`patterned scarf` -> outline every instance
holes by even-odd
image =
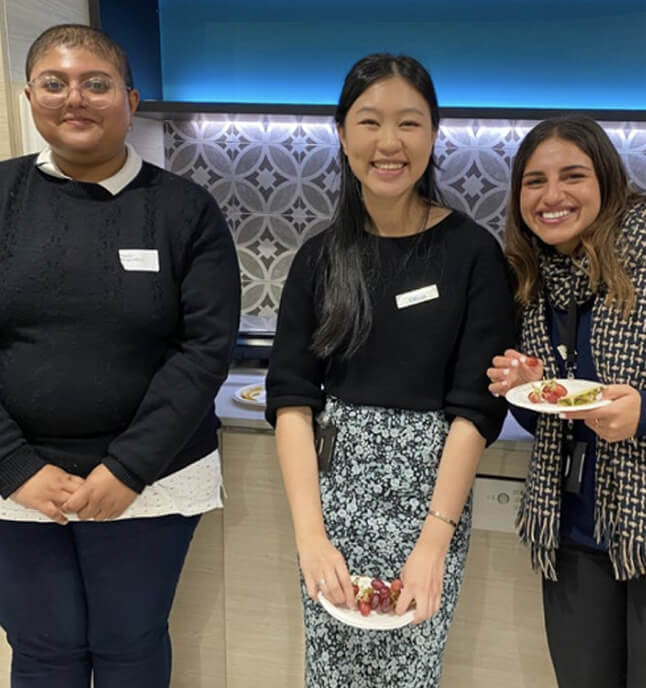
[[[584,261],[579,268],[569,257],[550,250],[541,250],[539,257],[540,272],[545,290],[555,307],[566,310],[573,290],[579,305],[593,297],[591,343],[592,357],[600,381],[605,384],[629,384],[638,390],[646,390],[646,202],[640,200],[625,215],[616,245],[636,289],[636,305],[628,319],[623,321],[619,312],[605,303],[606,287],[592,294]],[[597,437],[595,472],[595,540],[607,543],[616,579],[624,580],[646,575],[646,436],[612,443]],[[529,545],[532,565],[548,579],[556,580],[556,551],[559,541],[562,481],[561,468],[561,443],[565,421],[559,419],[557,415],[539,414],[529,471],[516,523],[517,530],[523,542]],[[538,297],[523,313],[520,348],[524,352],[537,356],[545,362],[545,378],[558,377],[558,368],[548,329],[546,296],[542,291]]]

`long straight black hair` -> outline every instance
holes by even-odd
[[[319,310],[318,325],[313,337],[312,350],[323,359],[333,355],[342,359],[350,358],[367,338],[372,326],[372,309],[368,287],[368,278],[363,257],[368,254],[372,237],[366,230],[369,215],[362,199],[360,184],[350,168],[347,157],[341,148],[339,153],[341,168],[341,187],[337,208],[321,252],[315,295]],[[349,109],[365,90],[380,80],[395,76],[403,77],[424,97],[430,109],[432,129],[435,134],[439,127],[439,111],[435,89],[430,75],[420,62],[409,56],[396,56],[386,53],[376,53],[359,60],[351,69],[345,79],[335,114],[336,126],[343,127]],[[441,199],[434,176],[435,164],[431,153],[426,169],[415,185],[415,191],[427,204],[437,203]]]

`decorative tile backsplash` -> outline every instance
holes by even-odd
[[[200,119],[165,122],[166,168],[201,184],[214,195],[227,219],[236,243],[242,273],[243,295],[243,313],[250,315],[273,315],[277,310],[283,283],[295,252],[304,240],[326,227],[334,211],[339,183],[338,142],[332,117],[260,115],[210,115]],[[443,121],[435,148],[439,186],[447,204],[468,214],[501,239],[511,164],[520,141],[536,121],[447,119]],[[622,157],[633,185],[646,192],[646,123],[613,123],[602,123]]]

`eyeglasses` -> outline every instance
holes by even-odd
[[[117,92],[122,90],[131,91],[130,87],[116,85],[108,76],[94,76],[86,79],[73,87],[58,77],[51,75],[43,75],[32,80],[27,83],[37,103],[43,107],[53,109],[62,107],[68,99],[73,88],[77,88],[84,101],[94,109],[105,109],[114,103]]]

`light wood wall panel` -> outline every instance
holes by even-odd
[[[3,0],[0,3],[0,160],[9,158],[12,154],[11,137],[11,119],[12,115],[11,102],[11,89],[6,76],[8,69],[8,43],[5,31],[4,10]]]
[[[70,23],[89,24],[89,9],[87,0],[5,0],[9,46],[10,75],[13,82],[17,82],[23,85],[25,80],[24,69],[25,61],[29,47],[36,37],[44,30],[53,25],[63,23]]]
[[[0,628],[0,688],[10,688],[10,681],[9,674],[10,670],[11,652],[8,644],[6,641],[6,636],[3,630]]]
[[[5,78],[2,82],[6,85],[9,115],[9,138],[12,156],[22,154],[18,100],[18,96],[24,88],[25,80],[24,66],[29,47],[36,37],[49,26],[62,23],[70,23],[89,24],[89,9],[88,0],[2,0],[2,9],[6,22],[3,38],[6,42]]]

